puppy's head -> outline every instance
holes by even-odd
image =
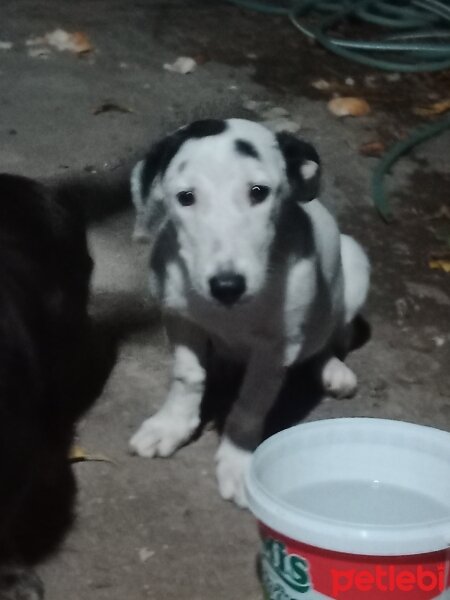
[[[205,298],[230,306],[255,296],[264,286],[269,269],[270,250],[277,225],[277,217],[283,202],[307,202],[318,196],[319,160],[316,152],[310,145],[286,133],[276,135],[261,125],[245,120],[231,119],[226,121],[199,121],[177,131],[154,146],[145,160],[137,165],[132,177],[133,198],[138,212],[137,233],[169,218],[176,228],[181,255],[186,265],[193,289]]]

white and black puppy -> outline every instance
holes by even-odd
[[[240,119],[199,121],[180,129],[154,146],[146,158],[135,166],[132,176],[132,193],[137,212],[135,237],[142,237],[157,228],[150,264],[150,290],[164,310],[174,358],[171,384],[166,402],[156,414],[145,421],[130,442],[132,450],[142,456],[168,456],[190,439],[200,420],[200,404],[204,390],[207,341],[212,341],[218,352],[246,365],[245,375],[238,396],[227,419],[217,455],[217,476],[221,495],[241,505],[246,504],[243,480],[252,452],[261,440],[264,421],[273,405],[289,367],[320,355],[322,381],[327,391],[341,397],[355,393],[356,376],[336,355],[336,348],[345,345],[349,327],[365,302],[369,281],[369,263],[362,249],[352,238],[340,234],[335,220],[317,199],[320,173],[319,157],[312,146],[286,133],[276,135],[260,124]]]

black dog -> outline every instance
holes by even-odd
[[[29,570],[56,550],[73,521],[73,507],[76,488],[68,457],[76,422],[99,394],[111,365],[97,360],[99,348],[87,310],[92,262],[87,249],[84,219],[76,204],[50,192],[29,179],[8,175],[0,175],[0,599],[39,599],[42,595],[42,586]]]

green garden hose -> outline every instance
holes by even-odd
[[[372,182],[372,194],[375,205],[383,219],[389,223],[392,219],[392,214],[385,196],[383,185],[384,176],[388,173],[393,164],[403,155],[407,153],[412,147],[450,128],[450,115],[431,124],[425,125],[418,128],[406,139],[396,143],[390,149],[382,158],[379,162],[374,172]]]
[[[325,47],[339,55],[365,65],[385,70],[405,72],[435,71],[450,68],[450,7],[438,0],[397,0],[389,3],[384,0],[348,0],[330,5],[330,0],[293,0],[290,18],[294,25],[307,36],[315,39]],[[331,36],[328,32],[337,23],[349,17],[356,18],[373,26],[393,29],[394,35],[384,35],[374,40],[352,40]],[[306,17],[313,12],[317,12],[323,15],[315,26],[307,26],[298,20]]]
[[[397,72],[430,72],[450,68],[450,0],[286,0],[277,2],[273,0],[229,0],[240,6],[263,12],[288,16],[295,27],[305,35],[316,40],[329,50],[345,58],[370,67]],[[380,161],[373,175],[372,188],[374,203],[383,218],[388,221],[393,218],[383,188],[384,177],[398,158],[406,153],[415,145],[450,128],[450,117],[445,117],[431,124],[418,128],[406,139],[395,144]],[[391,33],[371,40],[349,39],[333,36],[329,32],[335,25],[351,17],[373,26],[375,30],[380,27],[390,29]]]

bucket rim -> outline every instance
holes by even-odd
[[[275,450],[277,445],[297,436],[306,430],[313,432],[331,428],[348,427],[368,428],[373,430],[382,426],[384,431],[389,428],[391,434],[396,430],[400,433],[417,433],[450,449],[450,433],[436,428],[403,421],[366,417],[324,419],[301,424],[280,432],[264,441],[254,453],[245,483],[250,510],[259,521],[274,531],[299,542],[327,550],[367,556],[410,556],[442,551],[450,548],[450,517],[424,522],[413,527],[409,524],[399,525],[366,525],[347,523],[321,516],[305,510],[293,507],[290,503],[281,499],[262,485],[256,473],[261,457],[266,458],[267,453]]]

